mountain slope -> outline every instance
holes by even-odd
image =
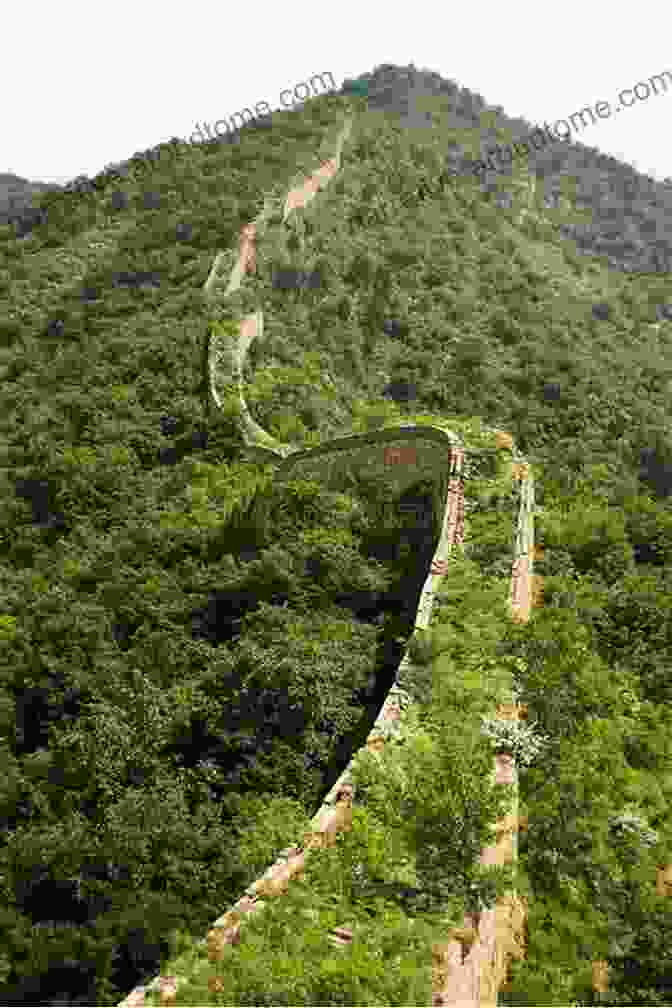
[[[10,223],[16,218],[25,218],[28,229],[31,216],[31,209],[34,205],[35,198],[39,198],[42,193],[53,191],[59,191],[62,187],[55,184],[37,182],[33,182],[10,173],[0,173],[0,225]]]
[[[200,296],[216,251],[236,248],[238,231],[302,171],[314,169],[342,123],[345,98],[328,95],[244,137],[237,148],[207,145],[153,168],[145,183],[127,180],[91,197],[54,193],[40,199],[44,221],[22,238],[5,227],[0,280],[3,451],[2,661],[6,779],[2,786],[4,1003],[115,1002],[165,960],[172,930],[196,936],[297,836],[371,727],[407,640],[438,530],[370,483],[345,495],[305,481],[281,483],[242,447],[233,416],[207,412],[202,372],[203,341],[212,310]],[[264,307],[264,344],[251,347],[247,402],[256,421],[279,440],[309,444],[420,412],[511,430],[536,472],[546,603],[528,626],[487,633],[485,611],[465,602],[449,657],[454,670],[513,661],[522,698],[552,744],[544,759],[521,774],[520,789],[531,827],[521,840],[520,864],[531,894],[528,958],[514,969],[510,996],[561,1005],[590,991],[590,960],[609,959],[614,996],[650,998],[663,991],[671,915],[655,894],[656,868],[670,850],[667,638],[670,454],[667,386],[671,352],[665,276],[617,273],[574,249],[560,228],[580,215],[569,199],[554,212],[522,163],[492,191],[450,169],[449,144],[475,158],[482,137],[474,125],[433,127],[410,129],[376,107],[375,95],[347,103],[359,113],[347,170],[288,224],[270,220],[255,281],[216,308],[219,321]],[[503,576],[504,555],[495,489],[472,517],[480,526],[467,554],[491,590]],[[273,267],[321,270],[323,286],[288,291],[274,286]],[[470,845],[449,848],[456,863],[451,900],[475,880]],[[460,755],[461,780],[478,795],[485,740]],[[625,803],[656,832],[656,847],[617,827]],[[493,820],[485,795],[472,811],[473,839]],[[390,403],[386,388],[417,388],[418,403]],[[419,511],[435,516],[430,487],[418,487]]]

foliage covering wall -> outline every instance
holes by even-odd
[[[12,224],[0,228],[0,494],[0,716],[2,720],[0,998],[6,1004],[114,1004],[166,957],[174,930],[197,935],[298,835],[352,739],[362,730],[406,637],[433,544],[408,512],[392,506],[383,527],[373,488],[342,495],[309,481],[278,484],[270,468],[248,461],[227,418],[206,418],[200,369],[205,310],[199,294],[216,250],[230,248],[270,191],[279,195],[341,119],[345,99],[332,95],[275,117],[271,130],[243,132],[239,146],[204,145],[91,196],[43,195],[44,221],[21,236]],[[521,795],[530,816],[520,859],[531,897],[528,957],[512,974],[511,1003],[561,1004],[590,998],[590,960],[607,958],[612,968],[610,1003],[665,1003],[672,913],[655,894],[655,869],[671,852],[669,641],[672,458],[668,397],[672,352],[666,276],[621,273],[579,252],[559,230],[574,204],[555,212],[529,200],[529,173],[523,164],[489,188],[450,168],[449,150],[477,154],[478,124],[447,127],[437,98],[435,129],[415,132],[354,98],[361,119],[347,151],[348,170],[269,242],[281,265],[323,270],[322,287],[276,291],[265,266],[231,309],[265,305],[267,340],[257,351],[248,399],[260,423],[281,439],[326,438],[375,420],[394,380],[417,390],[417,403],[383,407],[383,415],[428,411],[451,418],[478,417],[511,433],[534,463],[539,503],[535,535],[544,547],[545,604],[529,625],[482,635],[479,606],[462,609],[444,659],[456,681],[472,663],[517,661],[521,695],[550,743],[544,758],[521,773]],[[504,574],[496,544],[497,494],[473,512],[480,523],[469,555],[493,585]],[[641,832],[618,828],[625,813],[639,817]]]

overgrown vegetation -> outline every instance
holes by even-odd
[[[274,116],[271,130],[243,132],[239,146],[204,145],[124,186],[127,200],[50,192],[39,199],[47,215],[31,232],[0,226],[0,493],[0,706],[3,770],[0,782],[0,999],[5,1004],[114,1004],[173,956],[177,934],[193,943],[301,831],[351,753],[365,738],[412,630],[418,595],[437,540],[431,488],[410,488],[433,518],[424,525],[382,486],[327,487],[317,479],[275,480],[274,467],[248,458],[229,415],[207,412],[201,360],[209,314],[199,294],[217,250],[235,248],[239,229],[317,160],[341,124],[346,99],[331,95]],[[479,689],[509,668],[545,744],[543,757],[520,766],[520,792],[530,825],[520,838],[520,888],[529,898],[529,944],[502,999],[514,1004],[592,1004],[590,960],[607,959],[612,969],[606,1004],[669,1003],[671,908],[655,893],[656,869],[672,851],[669,638],[672,458],[668,399],[672,352],[667,276],[623,273],[579,252],[560,227],[584,214],[570,192],[554,211],[523,162],[488,186],[450,169],[450,151],[476,156],[487,122],[445,125],[446,97],[436,96],[433,129],[411,131],[363,97],[347,100],[358,117],[340,172],[310,205],[282,225],[271,217],[257,274],[227,306],[233,314],[264,306],[266,340],[251,350],[247,398],[256,419],[278,439],[309,444],[416,415],[439,415],[472,446],[480,446],[473,418],[510,432],[534,466],[545,603],[523,627],[504,618],[513,510],[505,482],[475,465],[467,477],[467,547],[441,602],[441,624],[425,648],[431,674],[413,701],[427,708],[408,749],[388,757],[414,784],[388,809],[373,782],[351,832],[246,928],[226,967],[237,1003],[400,1003],[407,997],[428,1003],[429,934],[477,884],[476,899],[493,897],[471,861],[497,813],[497,796],[483,785],[492,746],[477,721],[492,705]],[[280,290],[271,283],[273,267],[321,271],[322,286]],[[349,921],[357,926],[351,952],[327,947],[328,927]],[[291,912],[318,914],[305,930],[289,926]],[[403,898],[379,882],[419,890]],[[406,391],[391,404],[389,387]]]
[[[452,926],[460,926],[465,907],[475,913],[493,905],[511,885],[510,868],[482,868],[476,863],[482,847],[494,840],[493,822],[502,815],[510,800],[512,787],[488,782],[494,749],[479,729],[483,712],[491,708],[506,679],[505,665],[486,668],[476,653],[463,663],[460,676],[447,658],[452,625],[477,608],[480,639],[497,640],[507,619],[499,583],[495,583],[472,562],[456,560],[461,592],[449,592],[451,619],[441,623],[447,637],[437,636],[434,647],[444,662],[428,659],[426,688],[413,687],[423,700],[409,700],[402,728],[380,755],[360,751],[353,770],[357,796],[351,832],[344,833],[336,846],[310,854],[303,877],[291,883],[286,896],[268,901],[262,912],[245,920],[239,944],[226,947],[224,961],[210,965],[205,946],[199,948],[184,933],[173,934],[173,956],[162,973],[191,978],[178,990],[176,1004],[425,1004],[431,1001],[431,945]],[[335,949],[329,942],[329,930],[344,924],[354,933],[351,946]],[[151,994],[148,1003],[159,1003],[158,995]]]

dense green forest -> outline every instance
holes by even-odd
[[[480,424],[509,431],[534,468],[544,599],[527,625],[507,621],[503,610],[510,567],[511,508],[476,454],[464,488],[469,507],[465,556],[455,566],[451,634],[430,644],[444,673],[415,694],[427,720],[397,761],[414,780],[412,822],[384,794],[386,771],[371,777],[366,808],[356,808],[354,828],[290,894],[249,926],[228,967],[229,987],[208,1003],[237,1004],[407,1004],[427,995],[428,942],[439,919],[457,905],[489,906],[499,890],[474,864],[501,805],[498,790],[483,785],[491,744],[459,714],[489,709],[478,671],[515,668],[517,689],[546,743],[542,756],[520,764],[520,794],[530,825],[520,836],[518,884],[529,900],[527,958],[514,964],[501,1004],[663,1004],[672,1002],[672,903],[656,894],[656,867],[672,861],[670,665],[672,439],[669,432],[672,326],[668,273],[625,271],[567,238],[567,226],[589,227],[591,211],[575,197],[583,179],[565,173],[553,190],[524,160],[486,182],[467,169],[484,138],[505,129],[489,109],[456,123],[452,93],[413,97],[426,122],[412,128],[382,103],[361,94],[329,94],[245,128],[234,145],[215,142],[137,162],[137,169],[86,192],[43,192],[31,221],[0,225],[0,537],[0,820],[0,1004],[113,1005],[205,931],[301,832],[373,724],[413,630],[416,607],[439,532],[435,487],[421,483],[396,498],[379,482],[334,489],[315,478],[282,479],[243,446],[233,417],[209,406],[203,363],[207,327],[264,306],[264,340],[250,349],[246,399],[257,422],[280,440],[308,445],[427,413],[470,435]],[[235,296],[207,305],[201,291],[218,250],[234,258],[240,229],[275,199],[254,275]],[[328,157],[347,113],[355,117],[340,171],[306,208],[281,222],[281,201],[293,181]],[[339,923],[336,890],[370,937],[344,966],[325,942],[323,922]],[[277,269],[313,271],[321,280],[293,288],[275,281]],[[610,962],[610,993],[592,993],[591,960]],[[411,853],[417,860],[410,876],[388,874]],[[427,782],[440,773],[454,783],[440,795]]]

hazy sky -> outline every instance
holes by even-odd
[[[322,6],[219,2],[159,3],[149,0],[120,0],[104,5],[65,0],[51,5],[8,5],[2,15],[3,54],[0,63],[0,91],[3,95],[0,170],[35,180],[63,183],[81,174],[94,175],[106,166],[175,136],[188,139],[199,122],[215,123],[261,101],[279,109],[281,91],[320,73],[331,72],[339,88],[344,78],[370,71],[379,63],[410,64],[437,72],[482,95],[486,101],[535,124],[552,123],[601,100],[616,106],[618,92],[672,68],[672,6],[661,0],[623,7],[600,0],[569,1],[552,7],[528,0],[509,0],[507,4],[428,2],[398,4],[346,0]],[[619,111],[570,137],[619,158],[657,179],[672,178],[672,72],[667,89]]]

